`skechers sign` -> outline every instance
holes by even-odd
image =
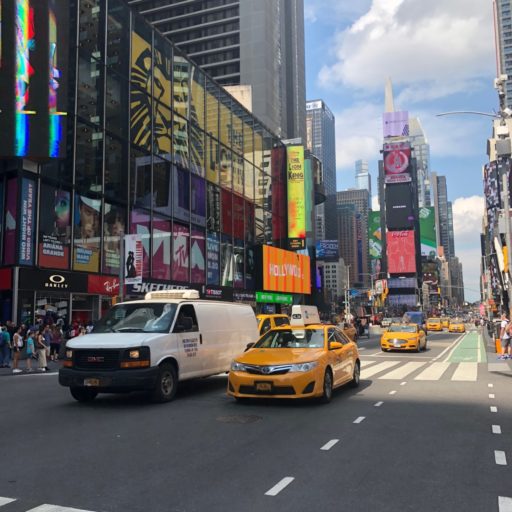
[[[301,249],[305,247],[306,225],[306,209],[305,186],[304,155],[304,146],[287,146],[287,184],[288,206],[288,235],[290,248]]]

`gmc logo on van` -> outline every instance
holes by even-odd
[[[103,356],[88,356],[87,358],[87,362],[96,363],[101,363],[105,360]]]

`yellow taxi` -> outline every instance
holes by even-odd
[[[448,317],[442,317],[441,320],[442,328],[444,329],[448,329],[449,327],[450,322],[450,318]]]
[[[343,328],[342,329],[343,333],[354,342],[357,340],[357,329],[353,325],[349,323],[345,323]]]
[[[426,350],[427,346],[427,341],[425,333],[416,323],[394,323],[382,334],[380,343],[382,351],[395,350],[417,351]]]
[[[283,325],[288,325],[290,322],[289,317],[285,314],[258,314],[257,316],[259,333],[261,335],[273,328]]]
[[[293,325],[275,328],[267,332],[248,350],[233,361],[229,372],[227,393],[238,400],[248,398],[281,398],[294,399],[316,397],[327,404],[332,398],[333,389],[348,383],[355,387],[359,386],[360,372],[360,362],[357,345],[333,324],[314,323],[307,325]]]
[[[443,327],[442,326],[441,319],[439,318],[428,318],[426,324],[427,331],[442,331]]]
[[[465,325],[463,321],[461,320],[456,319],[451,321],[449,325],[449,329],[448,329],[450,333],[464,333],[465,331]]]

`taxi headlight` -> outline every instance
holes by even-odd
[[[306,372],[310,371],[316,367],[318,366],[318,362],[314,361],[316,362],[311,362],[296,364],[291,365],[289,372]]]
[[[236,361],[233,361],[231,364],[231,371],[246,371],[246,366],[243,364]]]

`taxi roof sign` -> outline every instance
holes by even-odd
[[[295,326],[304,326],[314,324],[320,324],[321,322],[318,311],[317,307],[313,306],[293,305],[292,308],[290,325]]]

